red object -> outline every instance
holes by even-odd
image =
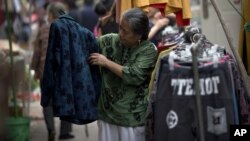
[[[182,10],[179,11],[175,13],[176,15],[176,22],[178,26],[186,26],[190,25],[190,19],[183,19],[183,17]]]
[[[0,25],[2,25],[3,24],[5,19],[4,20],[5,15],[4,17],[4,12],[1,8],[0,10]]]
[[[39,93],[29,92],[31,93],[27,92],[22,92],[24,93],[18,93],[16,97],[18,97],[16,98],[22,100],[27,101],[29,100],[34,101],[39,101],[41,98]]]
[[[163,51],[170,48],[170,47],[174,47],[172,46],[176,45],[176,42],[175,44],[171,44],[167,45],[165,44],[159,43],[157,47],[158,54],[159,54]]]

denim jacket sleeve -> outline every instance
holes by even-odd
[[[92,77],[94,84],[94,86],[97,97],[99,97],[101,91],[100,84],[101,86],[101,81],[100,81],[101,79],[99,67],[97,66],[90,65],[90,69]],[[87,49],[91,55],[91,53],[98,53],[99,51],[99,47],[97,43],[96,39],[92,33],[88,31],[84,31],[86,32],[86,45]]]

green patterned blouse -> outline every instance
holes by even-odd
[[[109,123],[121,126],[139,126],[144,125],[147,103],[147,99],[148,87],[151,73],[154,67],[157,57],[157,53],[156,48],[152,42],[148,41],[143,41],[138,47],[128,48],[121,45],[118,34],[110,34],[102,36],[98,39],[99,47],[100,45],[101,53],[109,59],[123,66],[122,75],[122,79],[109,70],[105,68],[101,68],[102,78],[102,90],[98,105],[99,113],[99,119]]]

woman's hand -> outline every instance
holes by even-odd
[[[98,53],[92,53],[89,58],[90,64],[94,65],[103,66],[101,67],[106,67],[109,60],[103,55]]]
[[[117,76],[122,77],[122,72],[123,66],[120,65],[108,59],[103,55],[98,53],[92,53],[89,58],[90,62],[90,64],[95,65],[101,66],[106,68],[108,69],[117,75]]]

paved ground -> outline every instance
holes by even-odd
[[[32,118],[33,119],[31,123],[30,130],[30,141],[47,141],[47,133],[45,125],[42,114],[42,109],[40,105],[39,106],[39,101],[35,101],[37,102],[32,102],[30,107],[30,115]],[[64,140],[67,141],[98,141],[98,129],[95,121],[94,123],[88,124],[89,137],[87,139],[85,132],[85,126],[83,125],[73,125],[73,130],[72,134],[76,135],[75,136],[75,138],[70,140]],[[59,124],[60,122],[58,118],[55,118],[55,120],[57,132],[58,133],[59,128]],[[57,141],[58,139],[58,135],[57,133],[56,140]]]

